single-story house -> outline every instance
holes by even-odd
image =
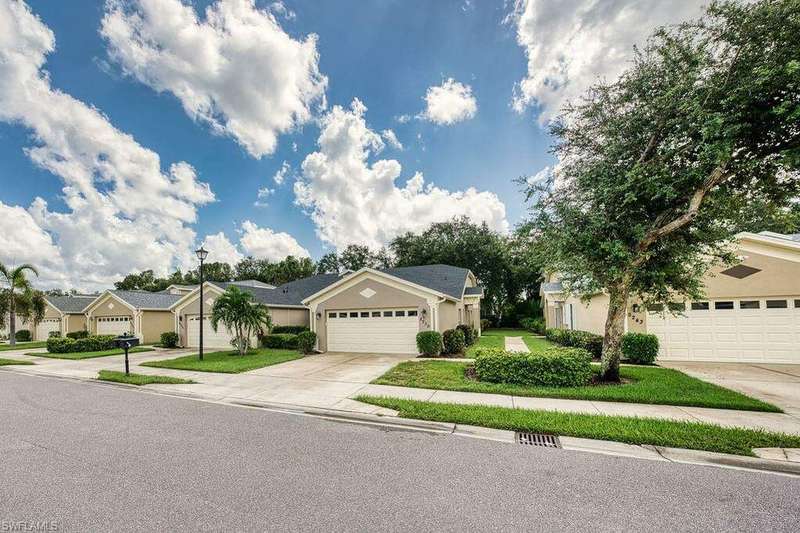
[[[34,340],[46,340],[52,332],[59,332],[62,337],[68,333],[87,330],[85,312],[88,306],[97,299],[99,295],[70,295],[66,296],[44,296],[47,303],[46,310],[43,320],[38,323],[32,332]]]
[[[800,234],[786,235],[769,232],[753,233],[745,232],[737,235],[739,263],[731,267],[718,267],[711,270],[704,279],[705,298],[697,301],[677,301],[668,305],[674,313],[659,307],[645,308],[633,300],[629,306],[625,325],[626,331],[654,333],[660,340],[659,359],[730,362],[800,363]],[[586,302],[564,293],[557,276],[549,276],[541,286],[541,291],[547,327],[575,329],[603,334],[608,307],[608,296],[600,293]]]
[[[124,333],[131,333],[139,338],[141,343],[149,343],[158,342],[162,333],[174,331],[174,316],[171,310],[172,305],[184,296],[163,292],[108,290],[95,299],[86,309],[87,328],[91,335],[120,335]]]
[[[467,323],[480,332],[480,302],[484,293],[470,270],[444,265],[423,266],[382,269],[364,268],[355,272],[315,275],[271,288],[250,286],[245,282],[209,282],[204,285],[204,315],[209,316],[215,300],[228,286],[235,285],[253,295],[256,301],[268,306],[275,325],[305,325],[318,334],[318,350],[325,352],[398,353],[417,354],[416,333],[427,330],[443,331]],[[173,304],[177,330],[184,346],[197,346],[199,339],[199,289]],[[231,334],[222,328],[215,334],[207,321],[204,330],[204,346],[230,347]]]

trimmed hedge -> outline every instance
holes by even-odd
[[[160,343],[162,347],[167,348],[173,348],[177,347],[179,340],[179,335],[175,332],[169,331],[167,332],[163,332],[160,336]]]
[[[15,332],[15,340],[18,342],[28,342],[32,340],[32,336],[30,330],[23,329]]]
[[[589,382],[592,376],[591,357],[586,350],[579,348],[565,348],[555,347],[533,353],[511,353],[498,348],[482,348],[477,350],[474,366],[478,380],[495,383],[509,383],[534,386],[561,387],[583,386]]]
[[[471,326],[464,324],[460,324],[455,328],[463,333],[464,337],[465,346],[471,346],[476,342],[477,338],[477,330]]]
[[[298,348],[300,352],[305,354],[309,354],[313,352],[316,344],[317,336],[316,332],[308,331],[303,331],[297,335],[297,340]]]
[[[442,339],[443,349],[441,353],[451,355],[463,353],[466,345],[463,331],[459,329],[451,329],[443,332]]]
[[[270,332],[270,334],[292,334],[297,335],[310,330],[307,326],[290,325],[286,325],[282,326],[274,326]]]
[[[90,335],[89,334],[87,330],[78,330],[80,331],[70,332],[66,334],[66,337],[73,339],[81,339],[86,338]]]
[[[443,349],[443,343],[442,336],[439,332],[433,331],[422,331],[417,334],[416,339],[417,348],[420,353],[427,356],[436,356],[440,355]]]
[[[659,342],[657,337],[652,334],[630,332],[623,335],[621,346],[623,356],[629,363],[640,364],[653,364],[658,354],[659,348]]]
[[[543,318],[528,317],[520,318],[520,324],[523,328],[532,332],[540,335],[544,335],[546,329],[545,322]]]
[[[50,331],[48,334],[48,338],[59,337],[61,337],[62,336],[60,331]]]
[[[481,327],[481,331],[485,331],[491,328],[491,322],[487,319],[481,319],[480,321]]]
[[[276,334],[271,334],[262,337],[261,341],[263,346],[267,348],[280,349],[298,349],[298,335],[289,333],[280,333]]]
[[[603,337],[589,332],[578,330],[558,329],[552,328],[545,331],[546,338],[552,342],[569,347],[581,348],[588,351],[594,358],[600,358],[602,354],[603,341]]]
[[[80,339],[75,339],[67,337],[52,337],[47,340],[47,351],[51,353],[69,353],[90,352],[110,350],[115,348],[114,341],[116,335],[95,335]]]

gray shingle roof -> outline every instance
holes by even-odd
[[[440,264],[408,267],[400,267],[380,270],[383,272],[418,285],[440,292],[456,299],[461,299],[469,270],[462,268]]]
[[[119,298],[137,309],[162,309],[167,310],[176,302],[186,295],[178,294],[171,294],[159,292],[137,291],[132,291],[112,290],[110,292]]]
[[[340,280],[343,276],[336,274],[322,274],[304,278],[281,285],[273,289],[243,285],[236,282],[214,282],[214,284],[225,289],[232,284],[254,295],[255,300],[266,305],[281,306],[303,306],[302,300],[318,292]],[[469,270],[447,265],[425,265],[427,266],[403,267],[384,269],[380,271],[404,280],[436,291],[456,299],[461,299]]]
[[[563,286],[561,282],[551,282],[547,283],[541,283],[541,291],[549,293],[556,292],[560,292],[563,290]]]
[[[269,284],[256,280],[240,280],[238,281],[233,281],[229,283],[231,284],[241,286],[262,288],[266,288],[270,289],[276,286]]]
[[[788,240],[796,242],[800,242],[800,233],[792,234],[784,234],[773,232],[767,231],[763,231],[759,233],[761,235]]]
[[[474,287],[469,287],[465,288],[464,294],[467,295],[478,295],[482,296],[484,292],[484,288],[481,286],[478,286]]]
[[[72,295],[70,296],[46,296],[46,300],[54,307],[63,313],[72,314],[79,314],[97,298],[97,295]]]

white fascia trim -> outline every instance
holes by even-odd
[[[107,290],[86,308],[86,313],[87,317],[93,316],[93,310],[98,306],[105,301],[107,297],[113,298],[115,300],[130,309],[134,313],[138,312],[136,308],[127,302]]]
[[[303,299],[302,303],[308,306],[315,301],[323,301],[332,297],[355,284],[362,279],[371,279],[399,289],[414,293],[423,298],[431,295],[454,301],[458,301],[457,299],[439,292],[385,273],[366,267],[365,267],[356,272]],[[326,298],[322,297],[330,293]]]
[[[276,308],[297,309],[308,310],[309,308],[308,306],[302,305],[275,304],[274,304],[267,303],[265,304],[261,304],[269,308]]]
[[[179,313],[181,309],[193,301],[197,297],[199,297],[200,289],[199,286],[195,289],[182,297],[166,310],[170,310],[176,313]],[[212,282],[207,281],[203,283],[203,289],[209,289],[215,291],[219,294],[224,293],[223,289]]]
[[[736,235],[737,240],[741,241],[746,240],[754,241],[762,243],[769,244],[782,248],[800,251],[800,242],[796,242],[792,240],[749,232],[741,232]]]

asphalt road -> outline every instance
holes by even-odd
[[[800,479],[708,467],[672,464],[499,443],[453,436],[380,429],[275,412],[227,406],[137,392],[99,384],[72,382],[0,372],[0,532],[18,524],[49,524],[64,530],[303,530],[344,531],[413,530],[426,531],[501,530],[706,530],[796,531],[800,512]]]

